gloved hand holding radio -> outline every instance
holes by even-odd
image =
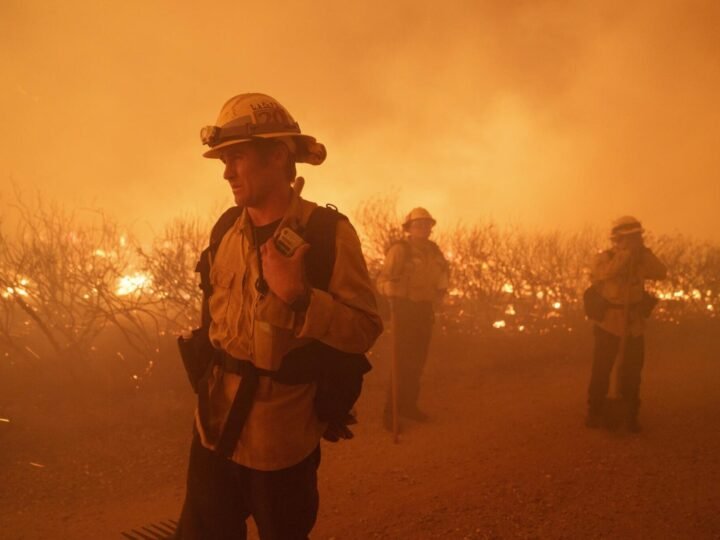
[[[309,293],[309,287],[306,282],[304,264],[304,258],[311,246],[306,243],[301,245],[289,256],[285,256],[278,248],[272,239],[263,244],[261,248],[262,265],[265,279],[271,291],[286,304],[290,305]]]

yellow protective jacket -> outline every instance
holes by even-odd
[[[258,368],[276,371],[286,353],[313,340],[318,340],[342,351],[361,354],[368,351],[382,331],[371,284],[356,232],[347,220],[339,220],[336,232],[336,256],[328,291],[312,289],[308,309],[302,313],[295,312],[271,292],[262,297],[255,289],[258,265],[251,224],[245,210],[222,239],[209,274],[213,290],[209,305],[211,321],[209,335],[214,346],[237,358],[249,360]],[[268,377],[260,377],[253,404],[232,457],[233,461],[253,469],[269,471],[282,469],[298,463],[312,452],[318,444],[326,425],[318,420],[314,407],[315,383],[289,385],[280,383]],[[216,447],[241,380],[241,375],[224,371],[220,365],[215,365],[208,381],[209,413],[202,423],[196,411],[196,424],[203,446],[212,449]],[[290,205],[275,234],[287,226],[297,230],[306,224],[315,205],[294,194]]]
[[[438,245],[430,240],[421,240],[410,237],[408,239],[394,243],[387,252],[383,267],[377,281],[378,290],[382,294],[389,297],[402,298],[418,302],[433,302],[439,299],[448,287],[449,277],[448,264]]]
[[[634,259],[629,250],[607,250],[597,255],[592,263],[591,276],[592,282],[598,289],[603,297],[613,305],[606,312],[602,321],[597,324],[606,331],[618,336],[622,336],[625,328],[625,318],[623,306],[629,297],[630,308],[629,315],[628,335],[637,336],[644,334],[645,320],[640,311],[640,303],[643,297],[645,280],[658,280],[666,278],[667,270],[664,264],[648,248],[644,248]],[[633,270],[630,275],[631,265]]]

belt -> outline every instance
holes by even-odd
[[[231,457],[253,404],[254,397],[258,387],[259,377],[269,377],[280,383],[287,384],[307,384],[317,380],[317,369],[309,359],[320,357],[322,351],[317,350],[318,346],[305,346],[294,350],[283,357],[282,369],[278,371],[272,371],[258,368],[249,360],[236,358],[222,350],[216,350],[215,363],[222,366],[225,371],[241,375],[240,385],[236,393],[228,415],[226,423],[215,451],[226,457]]]
[[[224,351],[218,351],[215,361],[223,367],[225,371],[241,375],[241,381],[230,409],[226,423],[216,448],[217,452],[228,458],[232,456],[252,406],[260,376],[272,376],[274,372],[258,368],[249,360],[235,358]]]
[[[218,351],[215,362],[223,367],[224,371],[245,376],[254,372],[255,375],[261,376],[274,377],[275,372],[256,367],[250,360],[236,358],[224,351]]]

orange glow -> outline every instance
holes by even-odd
[[[0,150],[4,194],[15,185],[75,204],[102,208],[134,224],[141,235],[181,213],[216,214],[233,200],[217,162],[200,158],[199,128],[213,122],[224,100],[241,91],[266,91],[287,106],[304,129],[327,145],[329,158],[321,167],[301,166],[308,198],[337,204],[347,214],[372,194],[397,189],[401,207],[427,206],[438,218],[440,228],[485,218],[542,228],[572,229],[588,223],[605,228],[612,217],[633,210],[653,231],[681,231],[703,238],[718,239],[720,189],[714,174],[720,167],[716,144],[720,131],[720,55],[716,37],[717,4],[637,2],[631,3],[475,2],[440,10],[426,2],[364,2],[356,5],[216,2],[210,9],[191,3],[154,2],[143,6],[141,17],[131,3],[114,6],[111,18],[103,5],[82,0],[58,4],[30,0],[4,4],[0,10],[6,54],[1,59],[3,129]],[[243,30],[225,29],[221,21],[266,21],[272,13],[272,38],[264,24],[237,23]],[[263,54],[253,53],[261,42]]]
[[[135,274],[124,276],[119,280],[116,290],[116,294],[119,296],[123,296],[142,291],[150,286],[152,282],[151,277],[142,273],[135,273]]]

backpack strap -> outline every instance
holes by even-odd
[[[209,329],[210,322],[209,303],[209,298],[212,293],[212,286],[210,280],[210,270],[216,254],[222,240],[225,235],[238,219],[242,213],[243,207],[235,206],[226,210],[218,219],[211,230],[209,246],[201,252],[195,271],[200,274],[200,284],[199,286],[203,293],[201,312],[201,327]]]
[[[315,407],[319,420],[346,426],[352,407],[361,393],[363,375],[372,369],[365,354],[343,352],[317,340],[292,351],[284,357],[280,369],[274,377],[279,383],[296,384],[313,380],[317,385],[315,400]],[[306,272],[308,280],[313,287],[327,291],[332,277],[336,258],[336,234],[338,223],[343,220],[350,221],[332,205],[315,208],[310,217],[304,231],[304,238],[311,246],[306,258]]]
[[[399,279],[405,275],[407,271],[411,256],[411,247],[409,241],[404,238],[393,241],[388,248],[385,255],[387,255],[392,248],[396,246],[401,246],[402,253],[401,262],[398,269],[396,271],[397,273],[393,272],[391,279]]]
[[[258,376],[270,376],[277,381],[287,384],[301,384],[313,381],[318,385],[315,401],[316,411],[322,421],[344,422],[352,406],[359,396],[362,384],[362,376],[372,368],[364,355],[345,353],[318,341],[313,341],[307,345],[294,350],[284,357],[278,372],[267,373],[254,367],[250,362],[241,361],[243,378],[232,404],[217,450],[221,455],[231,456],[239,438],[253,402]],[[336,258],[336,234],[338,222],[348,219],[332,205],[314,208],[301,235],[311,245],[305,259],[308,281],[313,287],[327,291],[331,280]],[[210,325],[209,298],[212,293],[209,274],[213,259],[224,236],[240,215],[242,208],[234,207],[225,212],[212,229],[210,245],[204,250],[196,270],[201,274],[201,287],[203,291],[203,328],[207,333]],[[207,396],[199,392],[199,401],[207,401]],[[221,357],[228,354],[219,352]]]
[[[311,246],[306,258],[306,269],[309,281],[313,287],[324,290],[328,289],[334,266],[336,251],[335,243],[337,224],[340,220],[348,219],[333,206],[329,205],[325,207],[316,207],[312,212],[305,227],[303,237]],[[203,324],[209,324],[209,312],[206,314],[206,305],[212,292],[212,286],[210,280],[210,270],[222,240],[225,235],[241,215],[243,208],[236,206],[228,209],[223,213],[212,228],[208,247],[203,250],[196,266],[195,271],[200,274],[200,288],[203,292]]]
[[[206,383],[211,371],[217,352],[209,341],[209,331],[211,319],[209,309],[209,299],[212,293],[212,286],[210,280],[210,271],[215,255],[224,236],[241,215],[243,208],[236,206],[228,209],[223,213],[211,229],[209,245],[201,253],[194,271],[200,274],[200,282],[199,287],[202,291],[201,312],[201,326],[193,331],[193,340],[186,340],[179,338],[180,349],[182,358],[194,389],[198,395],[198,414],[202,424],[209,416],[209,397]]]
[[[311,286],[327,292],[334,267],[336,252],[336,236],[337,224],[342,220],[347,220],[346,216],[342,214],[333,206],[315,207],[309,218],[304,231],[304,238],[310,245],[306,260],[306,273]]]

